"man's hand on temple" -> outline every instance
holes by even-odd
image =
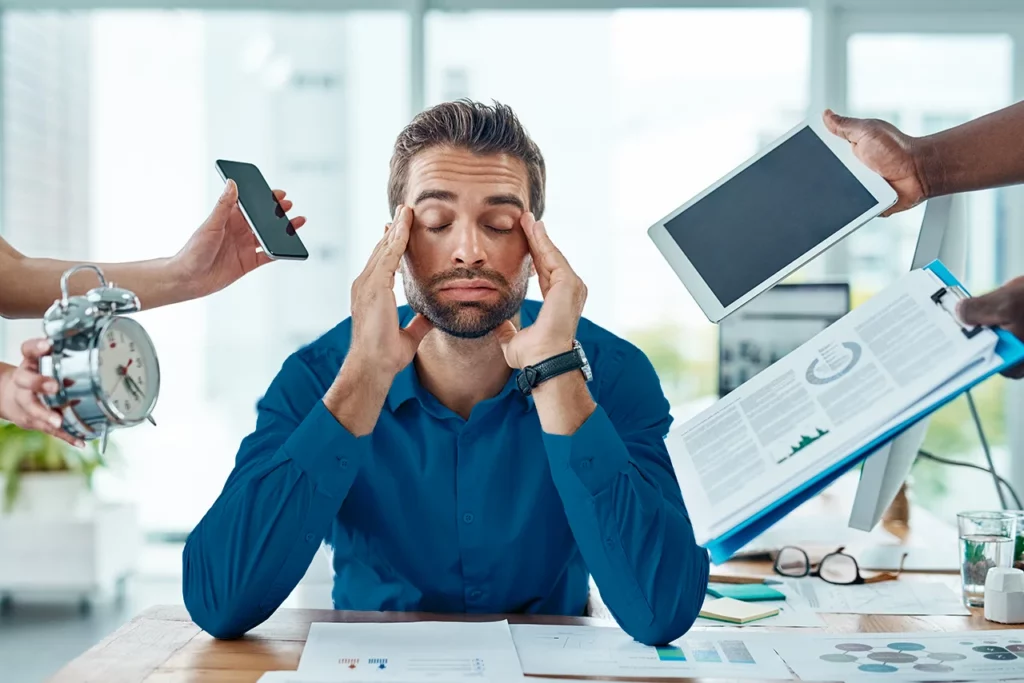
[[[379,241],[362,272],[353,283],[351,294],[352,338],[349,351],[338,377],[325,398],[325,403],[342,425],[358,436],[372,431],[394,376],[412,361],[423,338],[432,328],[431,322],[418,313],[404,329],[399,326],[397,303],[394,293],[395,276],[406,249],[413,220],[413,208],[400,205],[396,209],[394,221],[386,230],[384,237]]]
[[[1024,277],[1019,277],[984,295],[963,300],[958,305],[957,314],[965,324],[1002,327],[1024,341]],[[1004,371],[1005,376],[1017,379],[1024,377],[1024,363]]]
[[[506,360],[510,367],[519,368],[539,362],[558,354],[571,350],[587,295],[586,286],[550,239],[542,221],[536,221],[532,213],[528,212],[521,217],[521,224],[526,235],[544,301],[536,321],[526,329],[519,332],[509,320],[496,330],[496,335],[502,345]]]

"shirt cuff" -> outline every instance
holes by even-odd
[[[317,489],[332,497],[346,495],[360,467],[371,452],[371,434],[356,438],[343,426],[327,408],[322,401],[318,400],[312,410],[285,443],[283,451],[298,467],[312,479]]]
[[[609,485],[618,475],[626,470],[630,459],[629,452],[607,414],[601,406],[597,405],[596,409],[573,435],[557,435],[543,432],[543,440],[553,469],[572,471],[591,494],[596,495]]]

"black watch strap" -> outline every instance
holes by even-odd
[[[524,395],[529,395],[536,386],[547,380],[570,371],[583,369],[584,359],[575,347],[569,351],[549,358],[534,365],[524,367],[517,378],[517,383],[520,390]]]

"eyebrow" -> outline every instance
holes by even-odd
[[[445,190],[424,190],[415,198],[414,206],[426,200],[434,199],[450,203],[456,201],[457,197],[456,193]],[[518,196],[511,193],[487,196],[486,203],[491,206],[511,205],[525,211],[525,205],[522,199]]]

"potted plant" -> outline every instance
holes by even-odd
[[[62,516],[73,513],[91,488],[93,475],[98,468],[107,466],[108,460],[100,453],[97,441],[82,450],[47,434],[23,429],[13,424],[0,421],[0,510],[0,514],[25,513],[37,516]]]

